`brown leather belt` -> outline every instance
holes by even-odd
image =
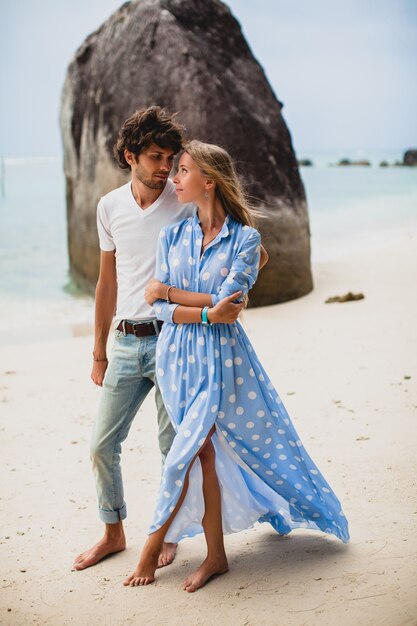
[[[157,320],[149,322],[145,322],[131,323],[125,320],[122,320],[117,327],[117,330],[126,334],[132,334],[138,337],[150,336],[154,335],[158,335],[163,325],[163,321]]]

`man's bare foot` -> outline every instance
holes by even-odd
[[[204,586],[208,581],[212,577],[226,573],[228,570],[228,563],[225,555],[218,558],[211,558],[207,557],[195,572],[185,579],[183,583],[183,589],[188,592],[193,592]]]
[[[155,581],[155,572],[158,566],[158,560],[160,553],[160,549],[155,550],[152,546],[149,546],[147,542],[142,550],[138,564],[133,573],[123,581],[123,586],[142,586],[150,584]]]
[[[94,565],[107,556],[124,550],[127,544],[123,533],[119,538],[109,538],[105,536],[98,543],[88,550],[77,556],[73,565],[73,569],[78,570],[82,570]]]
[[[158,568],[166,566],[170,564],[174,561],[176,555],[177,545],[176,543],[172,543],[164,542],[158,560]]]
[[[76,557],[73,565],[73,569],[78,570],[82,570],[94,565],[109,555],[125,550],[126,544],[122,520],[112,524],[105,524],[105,530],[103,538],[98,543],[88,550]]]

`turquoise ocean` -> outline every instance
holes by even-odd
[[[65,188],[62,160],[58,158],[7,159],[3,160],[3,176],[0,191],[0,344],[12,341],[10,332],[27,322],[49,336],[54,329],[61,334],[64,328],[79,328],[92,323],[92,298],[71,293],[68,265],[66,221]],[[415,229],[417,222],[417,168],[392,167],[386,168],[378,167],[381,160],[393,162],[402,158],[400,151],[332,151],[320,152],[312,150],[297,154],[299,158],[310,158],[315,164],[311,167],[301,167],[300,171],[307,193],[312,240],[312,264],[330,261],[343,254],[353,254],[385,241],[390,242],[405,231]],[[368,159],[373,164],[369,167],[340,167],[330,166],[343,157],[354,159]]]

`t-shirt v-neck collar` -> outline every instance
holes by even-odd
[[[155,201],[145,209],[141,208],[136,201],[133,194],[131,183],[131,180],[127,185],[127,189],[131,205],[140,218],[145,218],[153,212],[163,201],[166,196],[169,192],[169,179],[164,188],[161,193]]]

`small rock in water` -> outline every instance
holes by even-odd
[[[417,149],[409,149],[404,153],[403,158],[403,164],[407,166],[417,166]]]
[[[411,376],[407,375],[404,375],[404,380],[408,380],[411,379]]]
[[[340,159],[336,165],[339,166],[371,166],[371,164],[369,160],[361,160],[353,161],[347,158],[342,158],[344,159]]]
[[[363,293],[359,293],[355,294],[351,292],[349,292],[342,296],[338,296],[330,297],[324,303],[345,302],[359,300],[364,299],[365,297]]]

